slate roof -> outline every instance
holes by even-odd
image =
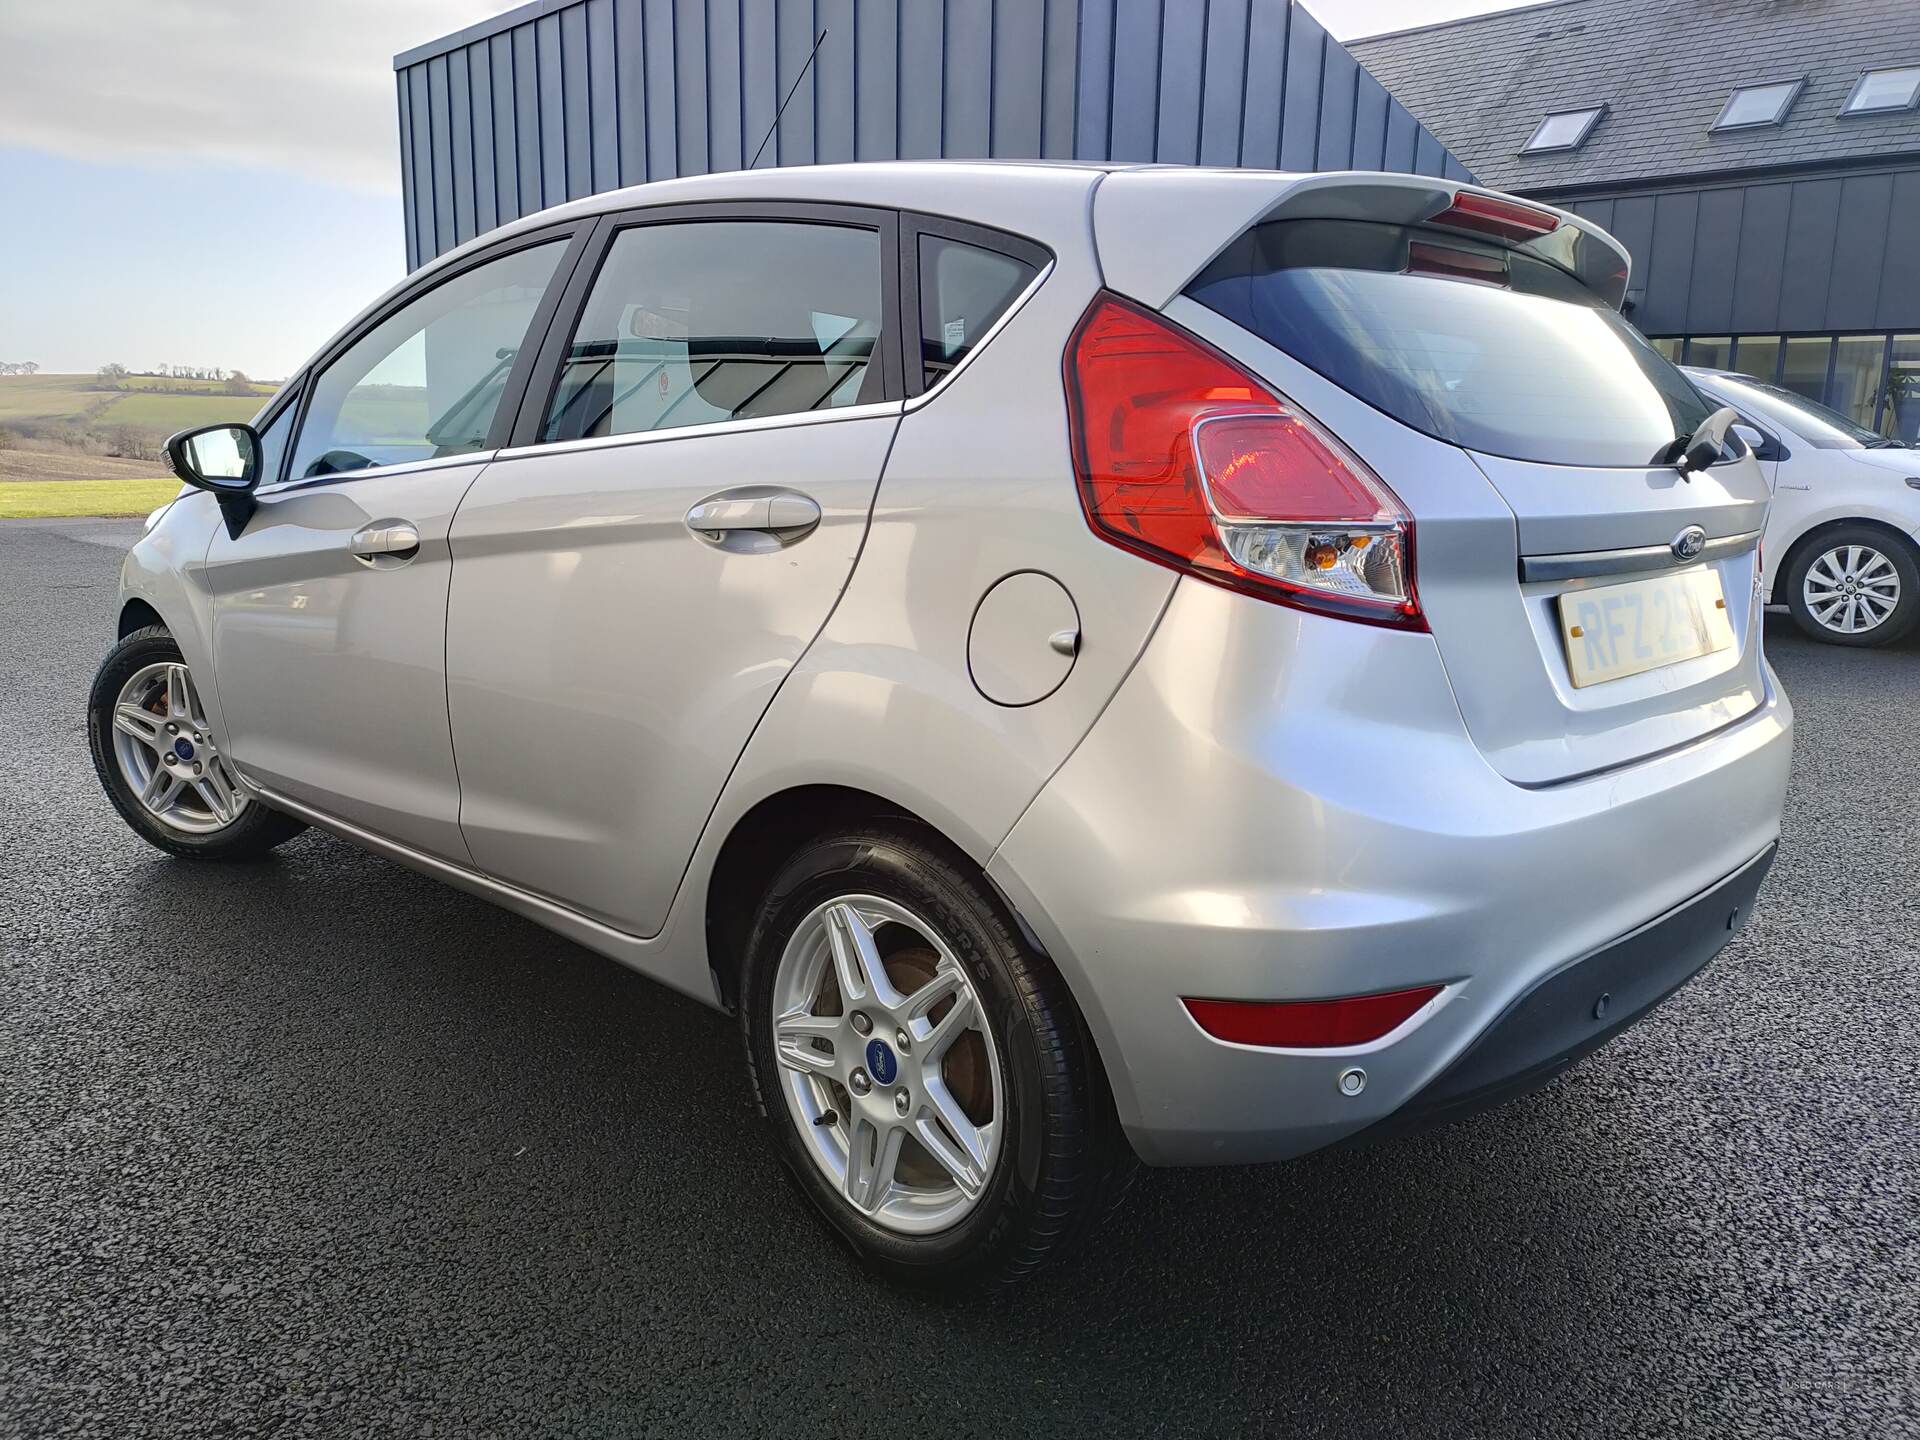
[[[1348,50],[1486,184],[1521,191],[1554,191],[1661,178],[1920,153],[1920,111],[1841,119],[1839,112],[1863,70],[1920,63],[1920,0],[1552,0],[1542,4],[1346,42]],[[1733,88],[1799,77],[1809,81],[1780,126],[1721,133],[1709,131]],[[1520,149],[1546,113],[1605,103],[1609,112],[1577,152],[1522,156]]]

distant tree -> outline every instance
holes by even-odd
[[[27,361],[22,363],[19,367],[19,372],[28,375],[32,375],[36,373],[40,367],[38,362]]]
[[[100,367],[96,372],[98,381],[101,386],[109,388],[121,388],[128,374],[126,367],[116,362],[111,362]]]
[[[10,362],[0,362],[0,375],[10,375],[16,373],[17,366]]]
[[[249,395],[253,393],[253,385],[248,376],[242,371],[236,369],[228,373],[224,386],[226,393],[236,395]]]

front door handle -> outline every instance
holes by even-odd
[[[373,522],[352,535],[347,548],[354,558],[370,568],[393,568],[410,562],[419,551],[420,537],[417,529],[412,523],[397,519],[386,519]]]
[[[685,524],[698,538],[726,549],[764,549],[754,541],[773,540],[778,545],[790,544],[810,534],[822,520],[821,506],[808,495],[777,487],[749,486],[725,491],[696,503],[686,514]]]

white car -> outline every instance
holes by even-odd
[[[1787,605],[1799,625],[1816,640],[1845,645],[1886,645],[1907,635],[1920,619],[1920,453],[1854,423],[1845,415],[1784,388],[1734,373],[1690,368],[1686,372],[1709,398],[1736,410],[1775,493],[1764,535],[1765,581],[1772,602]]]

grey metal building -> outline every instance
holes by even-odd
[[[1626,243],[1634,257],[1629,316],[1676,359],[1756,374],[1845,411],[1859,423],[1914,443],[1920,435],[1920,2],[1895,0],[1552,0],[1546,4],[1356,41],[1352,51],[1488,184],[1545,199],[1595,219]]]
[[[748,167],[768,132],[760,166],[893,158],[978,157],[1187,162],[1287,169],[1385,169],[1471,179],[1466,169],[1299,4],[1284,0],[538,0],[395,58],[409,268],[501,223],[570,198],[644,181]]]

